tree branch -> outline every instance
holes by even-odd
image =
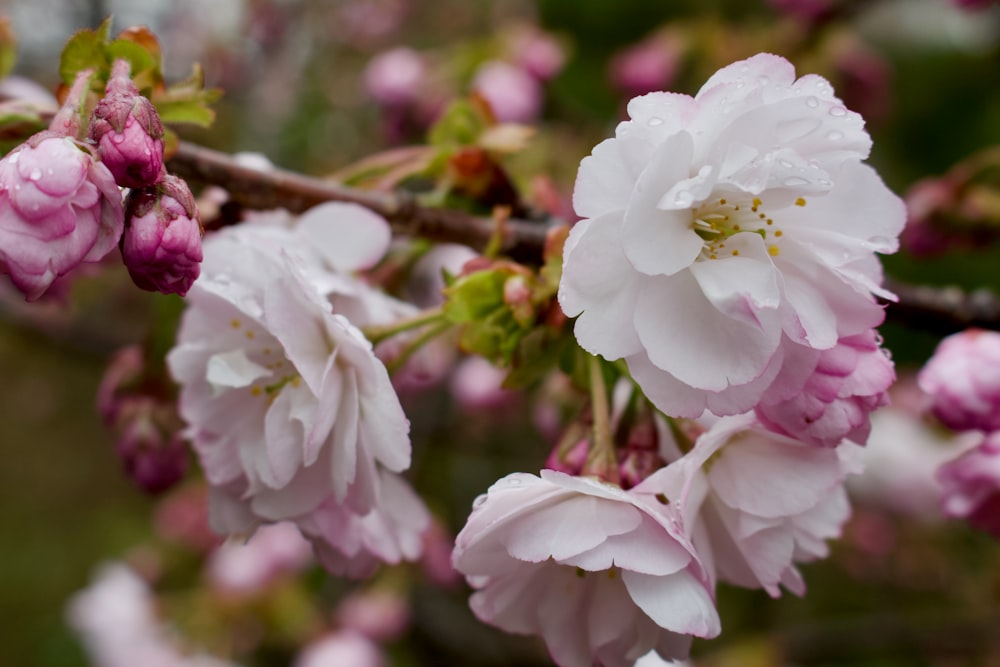
[[[167,163],[171,172],[188,180],[221,186],[228,191],[232,200],[249,209],[285,208],[294,213],[300,213],[320,203],[334,201],[355,203],[374,211],[388,220],[396,233],[437,241],[460,243],[482,250],[496,232],[497,222],[460,211],[422,206],[408,193],[366,191],[281,169],[262,171],[238,164],[231,155],[182,141],[177,151]],[[959,289],[911,285],[887,278],[886,286],[899,296],[899,303],[888,303],[887,318],[913,328],[940,334],[948,334],[973,326],[1000,330],[1000,300],[993,292],[983,289],[968,294]],[[533,264],[541,263],[546,231],[558,221],[509,219],[503,222],[500,250],[517,261]]]

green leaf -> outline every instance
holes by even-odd
[[[429,131],[428,138],[431,145],[444,148],[459,146],[475,145],[480,137],[490,124],[489,120],[473,103],[466,99],[460,99],[453,102]]]
[[[216,112],[200,101],[193,101],[179,100],[177,101],[157,102],[156,107],[161,119],[165,123],[189,123],[208,128],[215,121]]]
[[[78,32],[71,37],[63,50],[60,60],[59,73],[62,80],[66,85],[72,85],[79,72],[88,69],[93,69],[99,72],[106,73],[109,68],[109,62],[106,55],[103,42],[97,32],[89,30],[84,30]]]
[[[112,63],[118,59],[124,59],[130,63],[131,76],[135,78],[150,70],[155,69],[157,64],[152,55],[141,45],[133,41],[122,39],[117,39],[107,45],[105,51],[108,62]]]

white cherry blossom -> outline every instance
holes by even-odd
[[[754,407],[765,389],[793,395],[815,367],[815,352],[833,347],[840,338],[860,333],[880,323],[884,315],[872,295],[892,297],[881,288],[881,267],[874,253],[894,252],[906,212],[902,203],[863,160],[872,145],[860,116],[844,108],[827,81],[813,74],[796,79],[793,66],[779,56],[760,54],[717,71],[694,97],[662,92],[635,98],[627,105],[630,118],[580,163],[573,204],[584,219],[573,228],[565,247],[559,302],[568,316],[576,317],[575,336],[584,349],[609,359],[623,358],[648,397],[667,414],[694,417],[709,409],[718,414],[738,414]]]
[[[667,659],[686,657],[691,636],[714,637],[721,630],[708,574],[681,519],[671,506],[638,488],[629,491],[589,478],[574,477],[547,469],[539,476],[516,472],[497,482],[477,501],[465,527],[457,537],[453,563],[476,590],[469,603],[479,619],[512,633],[541,635],[554,661],[562,667],[590,667],[595,663],[611,667],[629,667],[653,649]]]

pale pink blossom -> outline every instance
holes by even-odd
[[[806,586],[795,564],[828,556],[827,540],[838,536],[851,511],[843,484],[848,473],[860,471],[854,445],[846,443],[837,448],[816,448],[766,430],[750,414],[719,419],[697,440],[692,451],[647,481],[682,477],[690,494],[696,488],[695,501],[703,497],[699,512],[709,535],[718,579],[747,588],[762,588],[773,597],[779,597],[781,586],[801,596]],[[681,505],[691,505],[689,498],[681,498]]]
[[[347,630],[327,635],[307,645],[296,658],[292,667],[385,667],[386,662],[381,650],[373,641],[358,633]]]
[[[540,81],[545,81],[551,79],[561,71],[566,61],[566,55],[560,43],[550,35],[533,26],[526,26],[515,33],[511,41],[510,54],[517,65]]]
[[[454,564],[476,590],[469,602],[478,619],[512,633],[541,635],[554,661],[562,667],[591,667],[595,662],[610,667],[628,667],[652,650],[667,658],[686,657],[692,636],[714,637],[721,629],[707,572],[673,505],[661,503],[651,493],[629,492],[591,478],[574,477],[544,469],[540,477],[516,472],[495,483],[475,504],[473,511],[456,541]],[[672,489],[662,497],[676,496],[680,489]]]
[[[284,522],[260,527],[245,541],[234,539],[223,543],[210,555],[206,565],[206,573],[213,586],[221,591],[243,595],[250,595],[260,592],[280,577],[300,571],[311,561],[312,548],[309,542],[304,539],[294,524]]]
[[[970,329],[950,336],[941,341],[934,354],[918,375],[919,387],[932,398],[932,412],[948,427],[957,430],[1000,430],[1000,333],[984,330]]]
[[[629,119],[580,163],[573,204],[583,219],[572,230],[565,246],[559,301],[567,316],[576,317],[575,335],[582,348],[611,360],[623,358],[646,395],[666,414],[695,417],[707,409],[719,414],[736,414],[753,408],[766,391],[788,397],[799,391],[815,366],[817,352],[835,347],[837,340],[867,331],[882,321],[884,313],[872,295],[892,296],[880,287],[882,273],[875,252],[893,252],[905,217],[903,204],[863,160],[872,145],[859,116],[843,107],[827,81],[813,74],[796,79],[793,66],[779,56],[760,54],[717,71],[695,96],[654,92],[629,102]]]
[[[540,83],[531,75],[519,67],[503,61],[493,60],[481,64],[472,81],[472,89],[486,99],[498,121],[503,122],[527,123],[535,121],[542,111],[543,93]]]
[[[9,274],[13,283],[29,301],[39,298],[57,278],[64,275],[83,262],[97,262],[114,249],[122,233],[124,216],[120,191],[107,167],[95,159],[88,147],[70,138],[46,131],[36,135],[0,159],[0,272]]]
[[[945,464],[938,470],[937,477],[943,487],[944,494],[942,508],[945,514],[954,518],[964,518],[973,526],[1000,538],[1000,432],[995,432],[986,436],[980,444],[964,453],[956,459]]]
[[[808,443],[833,448],[846,438],[857,444],[865,445],[871,429],[870,416],[874,410],[887,404],[889,400],[887,390],[896,377],[892,362],[879,346],[876,332],[869,331],[841,339],[836,346],[820,353],[816,367],[801,391],[792,397],[776,401],[765,395],[755,411],[761,422],[777,432]]]
[[[311,281],[315,270],[291,243],[285,251],[266,244],[264,235],[240,228],[217,233],[206,240],[203,274],[188,295],[189,306],[178,331],[178,344],[168,356],[168,365],[180,385],[179,407],[211,488],[210,507],[213,527],[222,532],[249,533],[259,524],[293,520],[314,543],[325,566],[354,573],[368,572],[378,560],[414,559],[419,553],[419,535],[427,509],[396,474],[410,466],[409,426],[385,369],[358,328],[331,307],[324,290]],[[363,230],[357,235],[345,234],[329,252],[351,256],[351,243],[366,237]]]

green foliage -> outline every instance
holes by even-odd
[[[5,16],[0,16],[0,79],[4,78],[12,71],[17,59],[16,40],[15,36],[11,28],[9,20]]]

